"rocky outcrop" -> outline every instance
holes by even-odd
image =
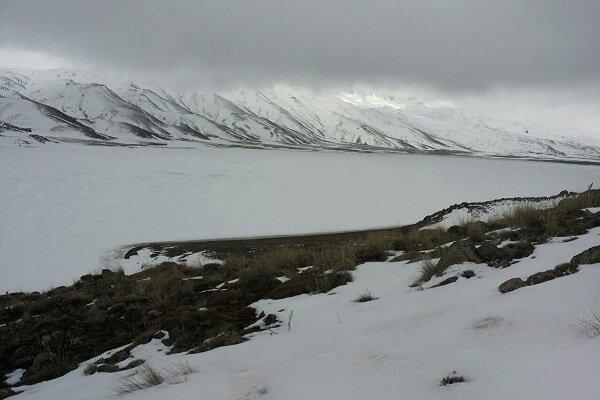
[[[590,248],[578,254],[571,259],[571,263],[582,264],[591,264],[600,263],[600,245]]]
[[[542,283],[561,277],[573,274],[579,271],[578,264],[572,263],[567,263],[561,264],[550,270],[542,271],[536,273],[528,277],[525,281],[520,278],[512,278],[502,283],[499,287],[499,291],[502,293],[507,293],[525,286],[530,286]]]

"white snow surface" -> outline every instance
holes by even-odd
[[[18,368],[12,372],[5,375],[6,379],[5,380],[6,383],[10,385],[14,385],[19,383],[23,375],[26,371],[26,370],[22,368]]]
[[[557,194],[562,189],[581,191],[600,176],[600,168],[596,166],[460,157],[398,154],[367,154],[363,153],[197,148],[186,149],[105,147],[64,144],[50,144],[35,148],[0,147],[0,290],[38,290],[69,283],[97,268],[112,264],[115,258],[114,250],[126,245],[142,242],[324,232],[399,225],[416,222],[426,215],[462,201],[481,201],[504,197]],[[127,272],[134,272],[141,264],[126,266]]]
[[[597,378],[597,367],[600,362],[599,338],[588,338],[579,329],[577,319],[585,311],[600,306],[596,298],[600,281],[600,264],[584,265],[578,273],[504,294],[499,294],[498,285],[507,279],[527,276],[570,260],[572,256],[600,242],[600,228],[595,228],[571,242],[555,242],[537,246],[532,256],[504,269],[494,269],[482,264],[467,263],[451,267],[450,275],[467,268],[473,269],[478,276],[441,287],[419,290],[408,287],[419,274],[420,264],[373,262],[361,265],[353,273],[355,281],[325,294],[305,295],[279,300],[261,300],[253,305],[257,310],[277,314],[281,327],[254,334],[248,342],[193,355],[165,355],[165,349],[157,339],[134,350],[134,355],[159,368],[183,359],[198,370],[178,384],[165,384],[121,397],[113,396],[111,390],[119,381],[119,374],[97,373],[91,376],[83,376],[84,363],[76,370],[60,378],[28,387],[14,400],[88,400],[112,398],[153,400],[157,399],[184,400],[194,399],[217,400],[262,399],[267,400],[444,399],[477,400],[512,399],[533,400],[596,399],[600,394],[600,382]],[[455,372],[467,382],[440,387],[440,379]],[[367,289],[378,299],[360,304],[351,301]]]

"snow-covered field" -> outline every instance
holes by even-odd
[[[26,391],[15,399],[43,400],[124,398],[129,399],[283,400],[422,399],[462,399],[582,400],[597,399],[600,394],[598,337],[589,339],[579,330],[577,318],[600,303],[594,303],[600,281],[600,264],[582,266],[578,273],[504,294],[498,293],[498,285],[507,279],[526,276],[567,261],[580,252],[598,243],[600,228],[594,228],[574,241],[564,242],[557,240],[538,246],[532,255],[508,268],[498,269],[481,264],[465,263],[453,266],[452,273],[471,268],[477,276],[467,280],[463,278],[448,286],[422,290],[408,287],[419,274],[420,264],[373,262],[362,265],[353,273],[355,281],[325,294],[305,295],[279,300],[262,300],[254,305],[257,309],[277,314],[281,327],[255,334],[251,341],[194,355],[166,355],[167,348],[157,339],[132,351],[134,357],[141,358],[156,368],[166,368],[184,358],[197,372],[179,380],[122,396],[115,396],[113,389],[119,385],[120,377],[132,372],[84,374],[85,362],[77,369],[58,379],[19,389]],[[454,371],[467,382],[440,387],[440,380]],[[351,302],[367,289],[378,299],[365,303]]]
[[[592,166],[477,158],[390,154],[359,154],[342,152],[195,148],[130,148],[53,144],[36,148],[0,147],[0,275],[0,291],[20,289],[35,290],[71,282],[79,276],[99,267],[115,248],[136,242],[319,232],[407,224],[456,202],[487,200],[500,197],[557,194],[561,189],[582,190],[600,177],[600,167]]]

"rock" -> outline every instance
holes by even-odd
[[[86,375],[92,375],[96,373],[98,369],[98,366],[94,364],[89,364],[91,365],[86,366],[83,372],[85,376]]]
[[[161,316],[162,314],[159,310],[153,309],[148,312],[148,316],[152,318],[157,318]]]
[[[454,276],[443,280],[439,283],[435,285],[431,286],[431,288],[436,287],[444,286],[454,282],[458,280],[458,276]]]
[[[1,389],[0,390],[0,399],[5,399],[18,393],[13,390],[9,388],[3,388]]]
[[[440,386],[444,386],[452,384],[465,382],[465,378],[462,376],[458,376],[454,370],[453,374],[443,378],[440,382]]]
[[[524,286],[525,285],[525,281],[524,281],[520,278],[513,278],[506,281],[499,286],[499,291],[502,293],[507,293],[515,290]]]
[[[101,278],[99,275],[86,274],[86,275],[81,276],[80,279],[81,282],[91,282]]]
[[[128,349],[124,349],[117,352],[116,352],[109,357],[101,361],[102,362],[106,364],[115,364],[123,361],[129,358],[130,354]]]
[[[41,352],[36,355],[34,359],[31,367],[33,370],[37,370],[50,360],[51,358],[50,354],[46,352]]]
[[[553,279],[556,277],[552,271],[543,271],[536,273],[527,278],[526,283],[528,285],[534,285],[548,281]]]
[[[505,254],[504,251],[493,244],[489,241],[484,242],[475,250],[477,254],[482,260],[486,262],[490,262],[494,260],[498,260],[504,258]]]
[[[264,324],[268,326],[273,324],[277,322],[277,316],[274,314],[269,314],[263,319]]]
[[[466,278],[469,279],[476,276],[476,275],[473,270],[466,270],[461,273],[461,276]]]
[[[466,226],[456,225],[451,225],[447,230],[447,232],[453,234],[461,236],[466,234],[467,233],[467,229]]]
[[[112,373],[117,372],[121,369],[116,365],[112,364],[103,364],[97,366],[97,372]]]
[[[120,369],[121,371],[131,369],[141,365],[145,363],[145,360],[141,359],[135,359],[128,363],[127,365]]]
[[[456,264],[460,264],[464,262],[471,262],[480,263],[481,261],[480,257],[475,253],[475,248],[473,245],[462,242],[456,242],[450,246],[447,252],[443,254],[438,263],[438,267],[440,267],[440,270],[444,270],[450,266]]]
[[[590,248],[578,254],[571,259],[571,263],[580,264],[591,264],[600,263],[600,245]]]
[[[535,247],[532,243],[525,241],[514,243],[510,243],[506,246],[503,249],[506,255],[506,258],[511,259],[517,259],[529,256],[533,253]]]
[[[109,269],[102,269],[100,275],[103,277],[110,277],[116,274],[115,272]]]

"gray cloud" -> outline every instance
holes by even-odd
[[[176,69],[190,73],[209,73],[220,80],[245,83],[258,81],[327,82],[332,84],[364,82],[424,85],[453,93],[482,91],[494,86],[525,87],[597,83],[599,78],[600,52],[600,4],[597,0],[583,1],[540,0],[536,1],[343,1],[339,0],[265,1],[234,0],[220,1],[144,1],[0,0],[0,47],[31,50],[59,56],[72,62],[120,68],[147,73],[163,73]]]

